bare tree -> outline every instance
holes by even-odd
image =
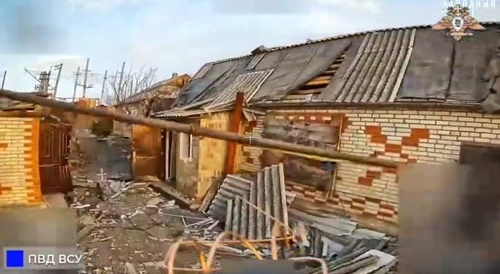
[[[106,88],[107,92],[107,96],[105,100],[108,105],[112,105],[119,104],[125,102],[129,98],[138,93],[150,87],[155,84],[157,79],[156,76],[157,68],[147,68],[143,67],[137,71],[133,71],[133,68],[131,67],[128,73],[124,73],[122,78],[119,71],[114,77],[109,77]]]

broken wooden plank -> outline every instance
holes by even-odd
[[[179,192],[168,186],[165,183],[161,182],[154,182],[149,184],[150,187],[159,192],[171,198],[172,198],[182,207],[188,208],[192,210],[196,210],[198,209],[200,205],[195,203],[188,198],[182,196]]]
[[[198,211],[202,212],[206,212],[208,209],[219,188],[223,181],[223,179],[219,179],[211,184],[209,189],[205,195],[199,208]]]

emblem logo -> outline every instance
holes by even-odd
[[[461,40],[465,36],[471,36],[473,35],[472,31],[479,30],[485,30],[485,28],[474,18],[470,15],[469,8],[460,5],[456,5],[453,7],[449,7],[446,15],[436,24],[431,28],[434,30],[448,30],[450,35],[457,41]]]

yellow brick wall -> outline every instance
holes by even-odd
[[[228,143],[226,142],[227,141],[204,137],[199,140],[199,150],[198,183],[196,193],[196,198],[202,198],[208,190],[213,181],[221,176],[224,171],[227,154]],[[216,130],[221,130],[225,131],[229,128],[231,113],[229,112],[222,112],[201,117],[200,126]]]
[[[458,160],[461,142],[468,141],[496,144],[500,144],[500,116],[468,112],[454,111],[430,110],[421,111],[413,110],[354,110],[288,111],[270,112],[275,118],[307,120],[314,121],[331,119],[336,116],[343,116],[340,151],[346,153],[394,160],[406,163],[437,163]],[[398,194],[397,171],[389,168],[384,168],[348,162],[339,162],[337,176],[330,197],[304,197],[306,199],[324,203],[353,217],[360,217],[358,220],[366,225],[389,231],[397,227],[398,213]]]
[[[176,172],[175,176],[176,184],[176,189],[180,192],[186,195],[191,198],[196,198],[196,193],[198,181],[199,145],[200,137],[196,136],[193,136],[192,141],[192,159],[188,160],[184,159],[181,159],[181,134],[175,134],[177,139],[176,146]],[[187,120],[181,122],[188,123],[195,126],[199,126],[199,121]]]
[[[42,201],[38,163],[38,155],[39,133],[40,120],[37,118],[14,118],[0,117],[0,207],[5,206],[28,205],[39,205]]]

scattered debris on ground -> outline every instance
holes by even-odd
[[[130,180],[128,175],[121,176],[108,166],[98,164],[101,153],[95,156],[89,155],[84,152],[79,156],[82,160],[73,174],[74,189],[73,200],[70,206],[78,211],[79,219],[79,228],[78,235],[80,248],[85,252],[87,260],[87,273],[161,273],[160,269],[161,263],[170,245],[181,237],[195,237],[205,240],[211,240],[223,230],[216,225],[217,221],[200,213],[182,209],[177,205],[173,199],[169,200],[149,187],[149,182],[135,181]],[[191,254],[188,250],[181,252],[177,263],[184,266],[196,265],[198,258],[196,254]],[[95,146],[114,146],[108,142],[87,139],[86,142],[95,142]],[[119,154],[123,152],[118,148],[114,151],[108,148],[105,152]],[[127,157],[123,157],[122,161],[128,161]],[[95,148],[94,151],[104,151]]]
[[[191,244],[180,246],[175,256],[175,268],[201,269],[215,240],[223,231],[234,232],[247,238],[251,246],[241,244],[236,237],[229,237],[218,246],[212,267],[219,268],[223,260],[249,260],[257,256],[265,260],[278,256],[282,259],[292,259],[302,257],[312,257],[324,259],[329,273],[394,273],[397,262],[396,241],[385,234],[362,228],[352,221],[334,216],[315,216],[290,207],[295,195],[284,190],[283,165],[277,165],[263,169],[256,177],[229,175],[225,178],[208,206],[207,214],[185,208],[179,198],[170,198],[155,191],[161,183],[143,178],[133,181],[125,165],[130,166],[129,149],[125,148],[128,140],[109,137],[99,141],[94,137],[86,137],[84,141],[80,140],[79,145],[86,142],[86,149],[80,150],[76,161],[81,160],[73,171],[74,191],[70,207],[77,210],[79,216],[78,229],[79,246],[86,254],[87,273],[162,273],[167,253],[180,239]],[[286,248],[283,240],[274,252],[270,244],[271,230],[278,223],[287,223],[292,234],[287,236],[282,229],[280,239],[293,239]],[[297,263],[301,273],[322,273],[319,263]]]

